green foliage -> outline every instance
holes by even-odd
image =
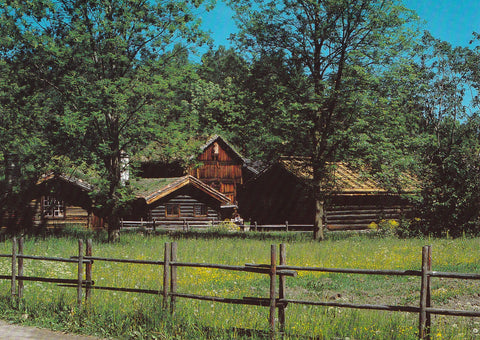
[[[476,87],[469,78],[472,71],[470,62],[474,55],[467,48],[455,48],[426,34],[423,40],[424,55],[422,65],[424,77],[420,105],[423,132],[427,137],[420,150],[423,157],[421,179],[423,186],[421,203],[419,209],[423,223],[421,231],[438,235],[449,233],[452,236],[459,236],[465,233],[477,233],[479,224],[480,200],[479,190],[480,162],[479,154],[480,146],[478,113],[468,113],[473,108],[466,106],[471,104],[466,96],[469,88]]]
[[[104,181],[99,181],[95,197],[104,215],[112,218],[108,226],[117,228],[116,218],[131,195],[121,187],[120,179],[121,167],[120,160],[122,151],[133,153],[151,140],[178,140],[190,132],[185,126],[195,122],[178,115],[181,99],[173,106],[171,100],[178,91],[180,75],[170,64],[172,60],[186,60],[187,51],[192,44],[206,42],[206,37],[199,27],[199,19],[193,14],[203,1],[168,1],[160,2],[116,1],[44,1],[33,2],[4,2],[0,10],[0,31],[4,37],[1,46],[2,63],[6,63],[13,70],[20,70],[13,82],[16,93],[8,95],[6,99],[16,98],[10,107],[13,116],[19,111],[21,101],[26,101],[28,110],[17,115],[24,120],[39,114],[41,119],[31,119],[34,124],[20,123],[24,128],[14,134],[14,142],[19,142],[24,131],[29,137],[24,144],[32,143],[28,150],[47,157],[54,155],[67,155],[71,159],[85,162],[93,167]],[[35,162],[25,161],[31,168]],[[51,152],[44,152],[47,144]],[[8,131],[13,131],[14,126],[8,126]],[[16,123],[15,118],[9,125]]]

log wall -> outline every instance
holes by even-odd
[[[188,195],[179,195],[150,209],[149,214],[149,218],[152,220],[162,221],[175,220],[198,221],[203,219],[211,221],[212,220],[220,220],[220,212],[208,205],[207,206],[207,215],[202,216],[198,216],[194,213],[194,209],[195,205],[206,204]],[[180,210],[179,216],[166,216],[166,206],[170,204],[178,204]]]

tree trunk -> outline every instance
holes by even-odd
[[[111,214],[108,218],[108,242],[114,243],[115,242],[119,241],[120,235],[120,221],[119,217],[115,214]]]
[[[315,200],[315,213],[314,230],[314,234],[313,236],[314,240],[324,240],[324,227],[325,215],[324,204],[324,200],[317,198]]]

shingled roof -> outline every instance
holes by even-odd
[[[376,181],[360,171],[354,169],[343,162],[327,163],[331,173],[330,178],[326,178],[325,185],[330,190],[336,193],[342,194],[379,193],[388,193],[389,191],[381,186]],[[306,157],[281,157],[278,163],[278,165],[295,176],[305,181],[309,181],[313,180],[313,171],[310,163],[310,159]],[[403,192],[411,192],[415,191],[418,184],[412,176],[404,175],[402,179]]]
[[[147,204],[151,204],[160,199],[190,184],[223,204],[229,203],[231,199],[192,176],[188,175],[187,176],[171,178],[142,178],[131,181],[130,184],[132,186],[137,197],[145,199]]]
[[[58,174],[51,173],[41,176],[40,178],[37,182],[37,184],[41,184],[55,179],[60,180],[73,185],[87,192],[88,192],[92,191],[94,187],[89,183],[75,176],[66,174]]]

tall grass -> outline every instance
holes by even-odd
[[[180,233],[149,236],[134,234],[124,235],[118,244],[94,242],[94,255],[119,258],[162,260],[164,243],[174,241],[178,243],[178,261],[218,263],[236,265],[248,263],[269,263],[270,244],[287,243],[287,264],[341,268],[392,269],[421,269],[421,247],[427,243],[433,246],[433,270],[467,272],[480,272],[479,238],[443,239],[410,239],[382,238],[353,234],[342,237],[338,234],[323,242],[314,242],[305,237],[282,233],[276,239],[275,234],[258,234],[251,239],[240,233],[238,237],[195,233]],[[158,339],[264,338],[268,327],[268,308],[230,305],[201,301],[178,299],[176,313],[173,317],[161,308],[161,296],[94,290],[90,303],[79,310],[75,307],[75,289],[45,283],[25,282],[25,296],[20,306],[12,306],[8,295],[9,281],[0,282],[0,290],[5,292],[0,300],[0,317],[51,328],[115,338]],[[286,338],[292,338],[408,339],[416,338],[418,319],[417,314],[364,311],[347,309],[290,305],[287,308]],[[419,277],[394,277],[300,272],[297,278],[287,278],[287,297],[296,299],[331,300],[354,303],[418,305],[420,282]],[[268,276],[260,274],[178,267],[178,292],[237,298],[247,296],[268,297]],[[93,278],[97,286],[131,287],[161,290],[163,268],[159,266],[124,264],[96,261],[93,265]],[[467,308],[474,309],[479,303],[479,284],[475,281],[432,279],[432,297],[434,306],[460,309]],[[445,317],[433,317],[433,338],[463,339],[475,338],[480,328],[480,319]],[[67,257],[77,254],[77,240],[73,238],[47,238],[28,238],[25,243],[25,254]],[[70,278],[76,278],[76,265],[50,262],[25,260],[25,275]],[[0,275],[8,275],[10,271],[10,259],[0,259]],[[11,242],[0,243],[0,253],[11,253]]]

